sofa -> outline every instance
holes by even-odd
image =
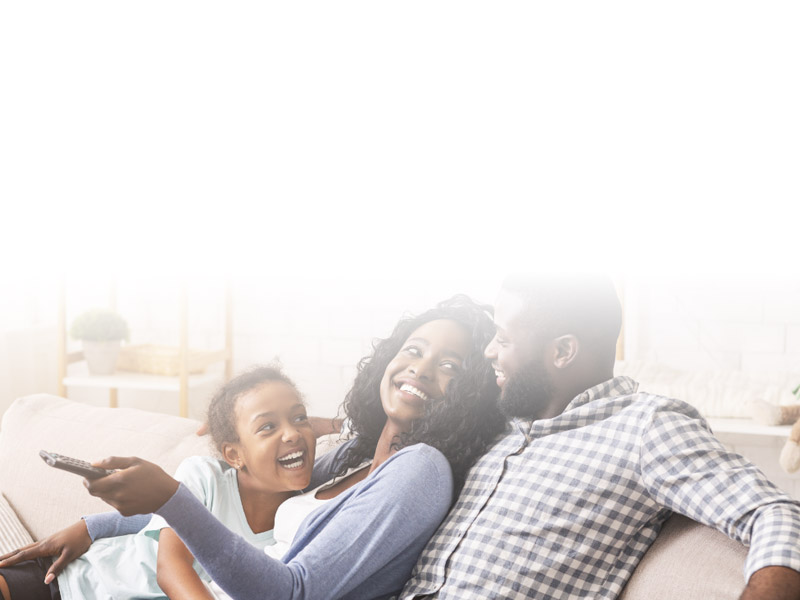
[[[41,449],[90,460],[112,455],[123,456],[135,455],[155,462],[171,473],[185,456],[210,453],[208,438],[195,435],[199,422],[179,417],[127,408],[94,407],[46,394],[39,394],[17,399],[4,414],[0,428],[0,553],[45,536],[77,520],[81,515],[110,509],[107,505],[87,493],[78,476],[48,467],[37,454]],[[622,600],[726,600],[738,598],[744,586],[742,572],[747,548],[714,530],[677,515],[668,520],[654,544],[642,560],[621,596]],[[331,446],[323,442],[320,451]]]

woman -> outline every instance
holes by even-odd
[[[87,484],[92,494],[100,496],[125,515],[154,511],[163,516],[215,581],[232,597],[382,598],[400,590],[422,548],[445,514],[469,467],[504,426],[494,403],[497,392],[493,373],[482,352],[495,330],[485,308],[460,295],[415,318],[401,320],[390,337],[375,344],[373,356],[360,362],[358,376],[344,403],[356,440],[341,452],[336,471],[339,475],[331,485],[314,493],[313,500],[323,502],[303,521],[282,561],[274,560],[245,543],[210,516],[185,489],[156,466],[137,459],[108,459],[97,464],[123,471]]]

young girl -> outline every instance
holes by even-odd
[[[219,520],[253,546],[263,549],[274,544],[273,528],[277,506],[308,485],[314,463],[315,441],[300,394],[290,379],[274,367],[258,367],[242,374],[227,383],[212,399],[208,412],[208,423],[213,440],[224,461],[206,457],[191,457],[182,462],[175,476]],[[206,583],[212,581],[177,536],[160,517],[156,516],[137,534],[98,540],[87,553],[67,566],[50,588],[43,583],[45,576],[35,562],[0,570],[8,585],[11,600],[25,600],[39,593],[45,598],[58,597],[58,588],[63,599],[136,598],[214,598]]]

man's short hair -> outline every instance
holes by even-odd
[[[571,333],[586,344],[614,344],[618,338],[621,326],[621,305],[612,281],[608,276],[594,275],[548,275],[514,274],[505,279],[502,286],[505,290],[518,296],[523,300],[526,315],[537,334],[550,339]]]

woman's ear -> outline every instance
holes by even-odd
[[[569,366],[575,359],[578,353],[580,346],[577,337],[571,334],[568,334],[554,339],[554,358],[553,363],[555,367],[560,369]]]
[[[232,467],[236,469],[241,469],[244,463],[237,444],[223,443],[221,450],[224,460]]]

